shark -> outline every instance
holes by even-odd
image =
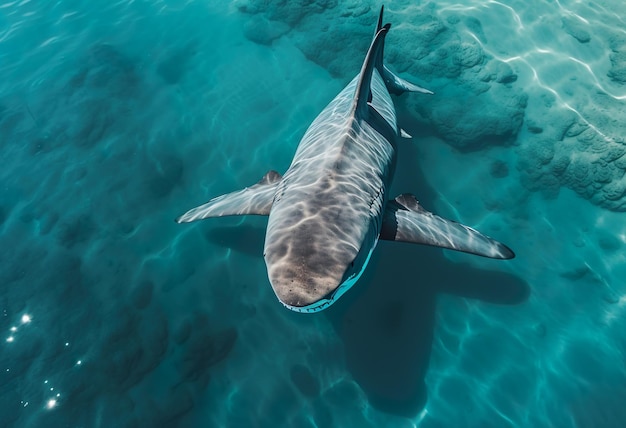
[[[328,308],[356,283],[362,275],[379,240],[413,243],[450,249],[496,259],[512,259],[515,255],[510,248],[466,225],[440,217],[426,210],[413,194],[403,194],[391,199],[388,194],[395,170],[398,142],[410,136],[398,126],[394,104],[391,96],[414,91],[432,96],[433,92],[402,79],[391,71],[383,62],[384,42],[392,24],[382,24],[384,7],[381,8],[375,33],[359,72],[337,96],[330,102],[310,125],[298,145],[290,166],[283,175],[273,170],[268,171],[261,180],[249,187],[216,197],[188,211],[175,220],[180,223],[221,216],[252,215],[268,216],[263,253],[270,283],[277,298],[289,310],[304,313],[314,313]]]

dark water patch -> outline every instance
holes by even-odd
[[[35,202],[31,202],[23,207],[19,212],[19,217],[18,215],[19,220],[23,223],[31,223],[41,218],[40,208]]]
[[[86,65],[87,69],[79,71],[78,78],[74,82],[92,89],[105,88],[113,94],[124,98],[129,97],[137,93],[139,89],[141,80],[135,61],[121,52],[120,48],[107,44],[95,44],[88,52]]]
[[[110,331],[104,333],[99,344],[100,351],[97,359],[90,359],[84,363],[83,368],[86,372],[92,371],[101,373],[97,381],[104,390],[115,391],[124,391],[140,382],[144,374],[148,372],[158,364],[158,360],[149,358],[144,354],[141,342],[134,337],[140,337],[138,313],[129,307],[119,313],[115,323]]]
[[[157,155],[157,159],[156,163],[150,163],[150,165],[144,173],[147,176],[146,180],[147,187],[150,193],[154,198],[159,199],[167,197],[180,182],[184,172],[184,165],[182,160],[178,155],[161,153]]]
[[[121,422],[134,417],[133,413],[143,411],[150,404],[142,401],[137,407],[129,397],[127,390],[138,385],[162,362],[166,352],[168,334],[166,321],[163,313],[156,311],[144,312],[141,316],[129,306],[118,306],[109,315],[113,320],[101,318],[102,312],[93,307],[89,308],[89,321],[93,328],[97,328],[89,338],[82,336],[70,343],[73,349],[80,349],[86,340],[90,340],[90,350],[85,354],[80,367],[76,366],[76,354],[65,351],[66,355],[74,357],[72,361],[60,361],[64,376],[55,383],[63,394],[62,403],[82,402],[83,406],[74,407],[70,412],[59,412],[71,421],[57,426],[67,426],[78,423],[88,426],[94,425],[93,416],[101,406],[108,409],[107,413],[119,411],[121,413],[115,417],[101,415],[98,424],[107,422],[111,425],[126,426]],[[81,327],[77,326],[73,331],[82,333]],[[93,298],[82,303],[95,303]],[[77,367],[71,371],[67,371],[67,367]]]
[[[209,369],[226,358],[235,344],[237,337],[237,330],[234,328],[228,328],[216,333],[209,333],[205,331],[192,335],[190,339],[185,343],[185,347],[180,368],[183,379],[190,381],[199,381],[203,383],[208,381]]]
[[[189,387],[183,384],[179,384],[169,389],[166,399],[159,403],[160,412],[153,413],[151,426],[162,426],[171,427],[179,425],[183,417],[193,410],[195,404],[193,395]]]
[[[508,176],[509,174],[509,169],[507,164],[503,161],[499,160],[496,160],[491,163],[490,168],[490,173],[492,177],[497,178],[504,178]]]
[[[69,143],[85,148],[92,148],[105,140],[118,136],[138,121],[137,115],[144,110],[135,105],[145,88],[143,79],[135,60],[126,55],[117,47],[107,44],[96,44],[91,46],[83,56],[76,59],[76,71],[71,75],[61,91],[54,99],[50,99],[40,110],[45,109],[40,122],[48,137],[62,145]]]
[[[174,342],[179,345],[185,344],[191,336],[192,330],[193,330],[193,326],[191,321],[187,319],[183,321],[175,328],[173,336]]]
[[[137,309],[144,309],[150,304],[154,290],[154,285],[152,281],[144,280],[131,291],[131,301]]]
[[[571,281],[577,281],[585,279],[585,281],[594,280],[599,283],[599,280],[593,270],[589,266],[585,264],[585,265],[575,268],[564,271],[560,274],[560,276]]]
[[[179,83],[184,77],[190,67],[190,63],[197,53],[197,41],[189,41],[185,47],[177,49],[170,55],[169,55],[157,65],[156,72],[167,84],[172,85]]]
[[[58,238],[60,243],[67,248],[71,248],[78,244],[82,244],[90,241],[97,230],[96,224],[89,214],[82,214],[63,221],[59,227],[59,234]]]
[[[132,72],[135,68],[134,62],[120,51],[120,49],[109,44],[103,43],[98,44],[94,44],[90,49],[88,53],[88,65],[91,67],[108,67],[111,69],[116,69],[128,73]]]
[[[569,402],[567,408],[571,415],[575,426],[584,427],[623,428],[626,424],[626,406],[623,405],[626,398],[626,380],[622,374],[607,384],[593,382],[589,385],[587,390],[577,400]]]
[[[104,389],[112,391],[123,391],[141,382],[147,374],[154,370],[164,358],[167,348],[169,334],[167,322],[164,313],[159,310],[155,310],[141,314],[129,307],[124,308],[120,307],[116,314],[117,318],[116,323],[110,331],[106,333],[99,348],[99,360],[87,363],[100,365],[100,369],[91,368],[98,371],[100,377],[99,381]]]
[[[318,380],[313,375],[309,369],[305,365],[297,364],[292,366],[289,373],[292,382],[303,395],[310,398],[317,397],[320,393],[320,385]]]
[[[87,83],[88,73],[89,75],[89,69],[85,65],[89,63],[87,62],[83,64],[82,63],[82,67],[76,70],[75,74],[71,76],[66,87],[68,95],[72,95],[77,91],[81,91]]]
[[[118,217],[113,220],[111,230],[113,230],[120,236],[126,238],[131,238],[133,234],[137,229],[139,225],[136,221],[136,217],[130,218],[126,218]]]
[[[47,284],[55,284],[55,290],[45,290],[54,294],[54,301],[61,307],[69,301],[72,301],[78,297],[82,296],[87,297],[89,294],[85,287],[89,281],[86,275],[83,260],[76,255],[63,252],[59,252],[54,254],[49,264],[52,268],[45,272],[42,283]]]
[[[598,234],[598,245],[604,250],[608,252],[612,252],[616,251],[622,247],[622,241],[617,237],[613,235],[606,232],[602,232]],[[1,220],[0,223],[1,225]]]
[[[240,253],[255,257],[260,257],[263,253],[263,245],[265,237],[266,228],[262,226],[257,226],[248,224],[244,224],[239,226],[221,226],[208,228],[204,234],[207,240],[213,244],[225,247],[230,248]]]
[[[108,137],[116,133],[117,115],[111,101],[100,98],[88,99],[80,102],[76,108],[79,113],[79,117],[72,135],[72,140],[77,146],[85,148],[92,148]]]
[[[8,211],[4,206],[0,205],[0,226],[2,226],[6,220],[8,216]]]
[[[27,118],[24,112],[12,110],[4,107],[4,110],[0,110],[0,148],[2,148],[6,145],[15,144],[17,139],[12,137],[18,132]],[[2,109],[1,105],[0,109]]]
[[[36,155],[40,153],[48,151],[49,147],[49,139],[39,136],[31,140],[29,144],[29,150],[31,155]]]
[[[84,286],[86,282],[81,258],[61,249],[57,251],[50,251],[48,247],[18,229],[13,228],[3,235],[3,245],[0,249],[0,260],[2,260],[2,269],[0,269],[0,283],[10,286],[12,299],[5,302],[5,308],[11,308],[24,311],[25,307],[14,307],[17,302],[21,305],[32,300],[39,301],[51,301],[51,307],[61,306],[68,301],[73,301],[74,296],[81,297],[85,292]],[[30,238],[30,245],[24,247],[16,244]]]

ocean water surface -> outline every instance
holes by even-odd
[[[368,1],[187,1],[20,0],[0,4],[0,427],[626,427],[626,141],[626,15],[620,1],[387,1],[385,20],[393,24],[385,45],[385,62],[400,75],[434,91],[436,95],[408,94],[395,98],[400,123],[414,138],[399,143],[396,173],[391,194],[414,193],[426,209],[471,226],[509,245],[518,257],[505,263],[433,248],[381,241],[362,279],[330,309],[309,316],[285,310],[272,293],[262,256],[266,218],[234,216],[178,226],[173,219],[214,196],[256,183],[270,168],[284,173],[306,128],[327,103],[357,74],[374,31],[380,3]]]

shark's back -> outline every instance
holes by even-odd
[[[330,295],[342,284],[354,276],[359,274],[377,241],[380,230],[386,194],[392,176],[395,160],[396,117],[392,102],[380,73],[374,69],[369,81],[370,93],[366,112],[356,108],[355,94],[362,75],[357,75],[318,116],[305,133],[289,169],[278,186],[269,218],[264,252],[272,285],[283,303],[292,307],[301,307],[313,304]]]

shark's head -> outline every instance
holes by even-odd
[[[271,239],[271,245],[266,245],[264,256],[266,263],[270,282],[275,293],[281,303],[290,310],[306,313],[318,312],[330,306],[357,281],[369,260],[373,247],[358,251],[353,247],[334,239],[325,239],[320,236],[325,231],[317,230],[312,234],[307,232],[301,223],[299,232],[286,235],[281,239]]]
[[[339,296],[339,292],[342,288],[342,282],[331,275],[314,275],[308,267],[301,265],[299,269],[285,267],[291,263],[280,264],[268,264],[268,269],[270,282],[275,293],[280,302],[288,309],[298,312],[308,313],[317,312],[331,305]]]

